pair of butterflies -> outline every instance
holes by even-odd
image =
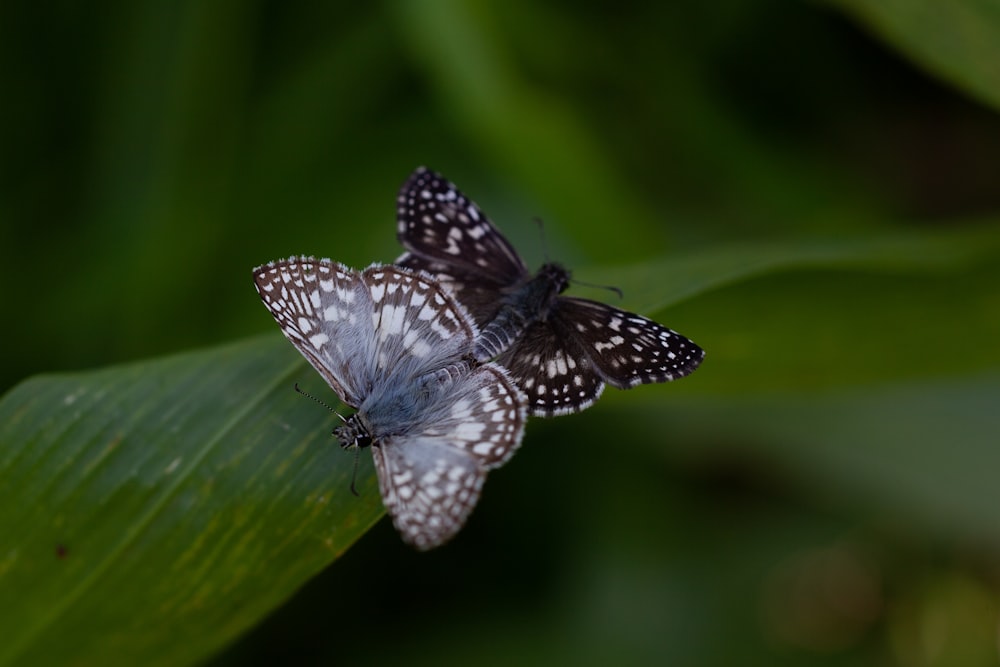
[[[253,277],[260,296],[285,335],[355,413],[333,432],[344,447],[371,447],[383,502],[403,540],[422,550],[441,545],[459,531],[478,500],[487,471],[506,462],[520,444],[527,415],[552,416],[584,410],[598,398],[606,383],[622,389],[681,378],[697,368],[705,353],[690,340],[646,318],[591,300],[560,296],[569,284],[569,273],[558,264],[546,264],[533,277],[517,253],[483,213],[450,182],[426,168],[418,168],[403,185],[397,198],[398,238],[407,251],[393,266],[374,265],[360,272],[326,259],[292,258],[255,268]]]

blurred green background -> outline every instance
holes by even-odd
[[[404,548],[386,519],[236,643],[196,657],[210,665],[355,664],[998,665],[1000,573],[1000,291],[1000,6],[992,0],[872,0],[627,3],[405,1],[386,3],[155,1],[3,4],[0,14],[0,251],[4,279],[2,388],[42,372],[84,370],[278,332],[250,285],[251,267],[295,253],[329,256],[355,267],[396,258],[394,203],[397,187],[418,164],[438,169],[476,200],[535,267],[548,255],[571,266],[579,280],[623,285],[628,305],[691,337],[708,351],[703,368],[678,384],[615,392],[581,415],[531,421],[521,453],[492,477],[474,517],[453,544],[425,555]],[[330,447],[323,421],[312,447]],[[545,251],[532,218],[544,220]]]

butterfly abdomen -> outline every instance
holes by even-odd
[[[558,264],[551,263],[543,266],[539,272],[529,280],[511,289],[504,297],[498,311],[482,329],[474,353],[476,360],[482,363],[495,358],[510,348],[533,323],[546,320],[552,310],[558,296],[569,285],[569,272]]]

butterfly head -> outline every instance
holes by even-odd
[[[372,444],[372,438],[366,426],[362,423],[357,414],[354,414],[347,418],[342,426],[338,427],[333,430],[333,434],[338,440],[342,449],[362,449],[368,447]]]
[[[547,285],[553,294],[560,294],[566,290],[570,283],[571,273],[559,263],[550,262],[543,265],[539,270],[535,279]]]

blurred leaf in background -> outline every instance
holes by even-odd
[[[99,5],[7,3],[0,10],[0,253],[5,281],[0,446],[0,664],[304,664],[402,662],[415,664],[976,665],[998,664],[1000,497],[1000,116],[1000,11],[992,0],[867,0],[635,3],[622,5],[435,0],[390,3],[112,2]],[[330,415],[290,392],[293,381],[326,391],[277,332],[249,283],[252,266],[298,252],[328,256],[357,267],[395,258],[394,198],[399,184],[420,163],[441,171],[478,202],[534,267],[547,257],[566,263],[582,281],[619,285],[623,303],[686,334],[708,351],[703,368],[677,384],[614,392],[583,414],[530,422],[522,452],[492,477],[477,513],[454,544],[422,556],[405,548],[385,520],[366,533],[380,512],[369,462],[362,463],[363,498],[345,494],[351,463],[329,440]],[[610,294],[573,287],[575,292],[608,301]],[[532,218],[544,220],[544,246]]]

